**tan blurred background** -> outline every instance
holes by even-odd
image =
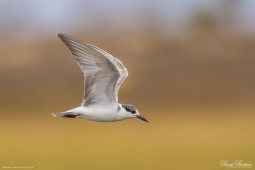
[[[255,1],[218,0],[214,1],[192,0],[178,1],[154,0],[132,0],[84,1],[74,0],[38,1],[24,0],[16,1],[0,0],[0,158],[0,168],[11,167],[32,167],[39,170],[100,169],[146,169],[151,170],[186,169],[203,170],[227,169],[219,164],[221,160],[228,160],[228,163],[234,163],[238,159],[255,167],[255,114],[255,18]],[[150,120],[148,124],[137,119],[133,119],[114,123],[100,123],[79,119],[71,119],[53,118],[49,113],[63,111],[79,106],[82,101],[83,87],[83,75],[67,48],[56,36],[58,31],[99,47],[120,59],[129,71],[129,76],[119,91],[119,102],[134,105],[144,117]]]

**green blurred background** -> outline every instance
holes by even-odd
[[[97,1],[88,0],[40,1],[24,0],[16,1],[0,0],[0,168],[16,166],[32,167],[39,170],[100,169],[146,169],[151,170],[186,169],[203,170],[227,169],[219,164],[221,160],[228,160],[232,164],[236,159],[255,166],[255,114],[255,9],[255,1],[219,0],[214,1],[192,0],[179,1],[155,0],[119,0]],[[50,113],[64,111],[79,106],[83,97],[83,75],[67,48],[56,35],[58,31],[99,47],[120,59],[130,72],[119,92],[119,103],[133,104],[150,123],[146,123],[136,119],[112,123],[101,123],[80,119],[71,119],[53,118]]]

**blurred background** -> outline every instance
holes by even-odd
[[[255,167],[255,139],[254,135],[255,125],[255,12],[255,1],[221,0],[208,1],[198,0],[171,1],[163,0],[107,0],[68,0],[42,1],[22,0],[18,1],[0,0],[0,142],[0,168],[20,166],[41,170],[50,169],[54,170],[85,169],[148,169],[152,170],[187,169],[204,170],[227,169],[219,164],[221,160],[228,160],[228,163],[234,163],[238,159]],[[79,106],[83,97],[83,74],[67,48],[55,34],[61,32],[103,49],[122,61],[129,71],[129,76],[121,87],[119,94],[119,102],[134,105],[144,117],[150,120],[148,124],[137,119],[133,119],[112,123],[101,123],[80,119],[71,119],[53,118],[50,113],[64,111]]]

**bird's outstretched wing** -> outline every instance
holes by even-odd
[[[115,98],[118,103],[118,92],[121,85],[124,81],[128,75],[128,72],[126,68],[121,61],[111,55],[103,50],[95,46],[88,44],[86,45],[88,45],[94,49],[95,50],[99,52],[110,60],[117,68],[120,74],[120,75],[117,82],[115,89]]]
[[[116,85],[120,76],[119,70],[110,57],[105,56],[98,48],[81,42],[69,36],[61,34],[57,34],[60,38],[66,45],[70,50],[72,54],[76,60],[84,74],[84,98],[82,104],[83,106],[100,105],[100,106],[107,105],[116,105],[117,101],[115,95]]]

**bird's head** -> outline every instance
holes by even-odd
[[[127,113],[130,118],[138,118],[146,122],[148,122],[144,117],[140,115],[140,114],[136,108],[129,104],[123,104],[121,105],[123,110]]]

